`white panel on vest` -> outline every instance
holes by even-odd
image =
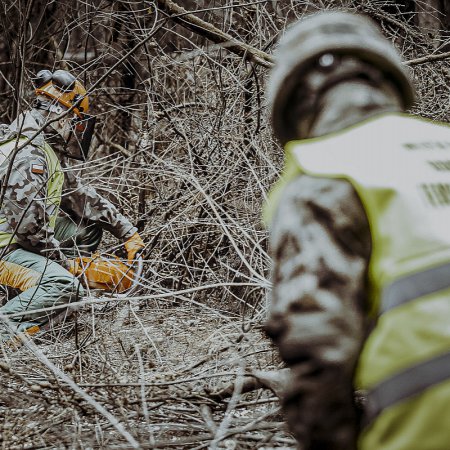
[[[405,257],[412,257],[411,252],[426,253],[443,246],[450,247],[450,127],[405,115],[389,114],[368,121],[335,134],[316,139],[293,142],[288,147],[304,172],[317,176],[343,177],[351,181],[359,192],[364,191],[365,206],[369,205],[373,215],[378,217],[377,221],[381,245],[380,250],[385,251],[389,247],[389,253],[402,255],[406,246],[412,247]],[[416,244],[411,246],[411,238]]]

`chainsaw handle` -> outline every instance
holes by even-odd
[[[134,259],[133,259],[131,268],[133,269],[134,273],[132,284],[129,289],[120,293],[113,294],[117,297],[127,297],[131,295],[136,289],[139,285],[141,276],[143,271],[144,262],[142,256],[142,251],[136,254]]]
[[[135,255],[135,257],[133,261],[136,265],[135,266],[134,272],[133,283],[129,290],[130,291],[135,289],[139,284],[140,280],[143,270],[144,263],[143,262],[142,253],[140,252]]]

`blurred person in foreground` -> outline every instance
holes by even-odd
[[[406,70],[394,48],[369,18],[345,12],[329,11],[310,16],[294,25],[281,40],[268,86],[268,94],[274,133],[284,146],[286,154],[284,174],[273,190],[265,211],[273,260],[273,285],[271,309],[267,330],[291,372],[283,397],[285,417],[301,449],[428,450],[448,450],[450,443],[450,170],[450,127],[403,113],[414,103],[414,90]],[[355,405],[355,389],[364,392],[363,413]]]
[[[0,180],[1,184],[0,231],[0,284],[23,291],[0,308],[0,316],[9,320],[0,320],[0,336],[2,341],[7,341],[18,333],[35,334],[52,316],[62,311],[38,312],[34,310],[66,304],[83,295],[83,289],[75,276],[82,271],[78,257],[92,253],[100,243],[104,228],[123,241],[130,261],[144,244],[135,227],[117,209],[112,203],[78,178],[73,164],[68,164],[68,159],[86,160],[94,128],[94,117],[88,114],[89,101],[86,89],[71,73],[64,70],[41,70],[34,79],[36,98],[29,110],[22,114],[11,124],[0,126]]]

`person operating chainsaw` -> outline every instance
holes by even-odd
[[[61,312],[61,308],[51,311],[52,307],[66,304],[83,295],[83,288],[76,277],[84,270],[81,257],[91,255],[101,241],[103,229],[123,241],[130,263],[144,247],[144,243],[133,224],[118,211],[116,207],[93,188],[83,182],[69,163],[70,159],[85,160],[92,139],[95,118],[89,114],[89,99],[85,87],[70,72],[63,70],[41,70],[34,79],[36,98],[29,110],[21,114],[9,125],[0,125],[0,284],[22,291],[0,308],[0,336],[4,342],[18,333],[27,332],[31,334],[47,323],[53,315]],[[33,312],[47,308],[47,312]]]

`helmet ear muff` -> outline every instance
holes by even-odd
[[[33,84],[34,84],[36,88],[40,88],[52,80],[53,75],[51,71],[49,70],[44,69],[44,70],[39,71],[33,79]]]
[[[74,87],[75,87],[76,77],[69,72],[65,70],[56,70],[52,75],[52,81],[54,86],[60,90],[64,92],[69,92],[73,91]]]

